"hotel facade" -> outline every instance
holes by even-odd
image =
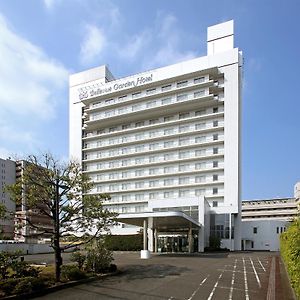
[[[144,72],[116,80],[106,66],[90,69],[70,76],[70,158],[75,158],[82,163],[83,172],[89,175],[95,184],[92,194],[108,193],[112,198],[104,202],[105,207],[118,213],[120,225],[112,230],[116,233],[135,233],[144,227],[144,250],[157,251],[167,251],[169,247],[176,247],[175,251],[203,251],[209,244],[210,236],[217,236],[222,239],[222,246],[234,250],[241,250],[241,172],[240,168],[241,150],[241,110],[242,54],[234,45],[233,20],[209,27],[207,33],[207,55],[172,65]]]

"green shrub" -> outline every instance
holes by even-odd
[[[38,276],[40,272],[38,269],[31,266],[26,262],[24,261],[13,261],[10,267],[12,267],[11,268],[13,272],[12,277],[16,278],[29,277],[36,277]]]
[[[79,269],[82,270],[86,259],[86,256],[80,252],[79,251],[75,251],[77,252],[72,253],[71,257],[71,261],[76,262],[78,266]]]
[[[288,228],[286,232],[282,233],[280,237],[280,249],[281,255],[285,263],[290,279],[292,287],[293,287],[297,297],[300,299],[300,218],[294,220]]]
[[[210,235],[209,240],[209,248],[213,249],[215,250],[220,249],[221,244],[221,240],[218,236],[214,235]]]
[[[105,244],[108,250],[117,251],[139,251],[143,249],[143,238],[142,234],[138,234],[134,235],[109,235],[105,237]]]
[[[78,268],[77,266],[71,265],[63,265],[61,269],[61,275],[63,279],[73,281],[79,280],[83,279],[87,277],[86,273]]]
[[[14,294],[14,290],[16,286],[20,281],[22,279],[9,278],[1,281],[0,282],[0,289],[6,297],[7,296]]]
[[[86,267],[87,271],[90,271],[96,273],[101,273],[109,271],[109,268],[113,259],[113,255],[112,251],[107,249],[103,240],[98,239],[94,241],[89,245],[87,247],[86,263]]]
[[[9,269],[11,268],[12,264],[16,262],[18,260],[20,252],[18,251],[17,251],[13,253],[3,251],[1,252],[0,253],[0,275],[2,279],[5,279],[9,277]]]
[[[24,277],[26,278],[21,278],[20,280],[16,285],[14,289],[14,294],[19,294],[30,293],[44,289],[47,285],[46,281],[42,278],[36,277]]]

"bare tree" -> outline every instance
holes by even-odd
[[[31,212],[31,214],[24,214],[25,222],[30,229],[27,234],[33,236],[47,235],[51,237],[51,246],[54,250],[55,256],[56,281],[60,281],[60,277],[62,261],[62,257],[61,253],[65,250],[76,247],[88,242],[104,233],[109,231],[109,226],[114,225],[116,214],[104,209],[101,202],[111,198],[106,194],[102,194],[94,195],[90,194],[93,184],[88,176],[82,173],[80,164],[74,161],[64,164],[59,162],[50,154],[45,154],[40,157],[30,155],[23,166],[22,175],[16,183],[7,188],[16,204],[22,204],[26,211]],[[34,221],[33,215],[38,215],[48,219],[50,226]]]

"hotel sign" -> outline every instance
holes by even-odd
[[[79,98],[80,100],[84,100],[98,96],[117,91],[120,91],[125,89],[134,87],[141,86],[144,84],[149,83],[153,81],[153,73],[150,74],[146,76],[139,76],[135,78],[128,80],[128,79],[116,81],[110,83],[104,84],[99,84],[88,86],[83,87],[78,90],[79,92]]]

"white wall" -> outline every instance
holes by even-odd
[[[244,250],[258,250],[275,251],[279,251],[280,247],[279,239],[281,230],[281,228],[287,228],[289,223],[288,221],[278,220],[271,220],[252,220],[242,221],[242,240],[246,240],[246,246]],[[257,229],[257,234],[254,233],[254,227],[258,228]],[[277,233],[277,226],[279,229],[279,233]],[[253,249],[251,243],[251,242],[253,242]]]

